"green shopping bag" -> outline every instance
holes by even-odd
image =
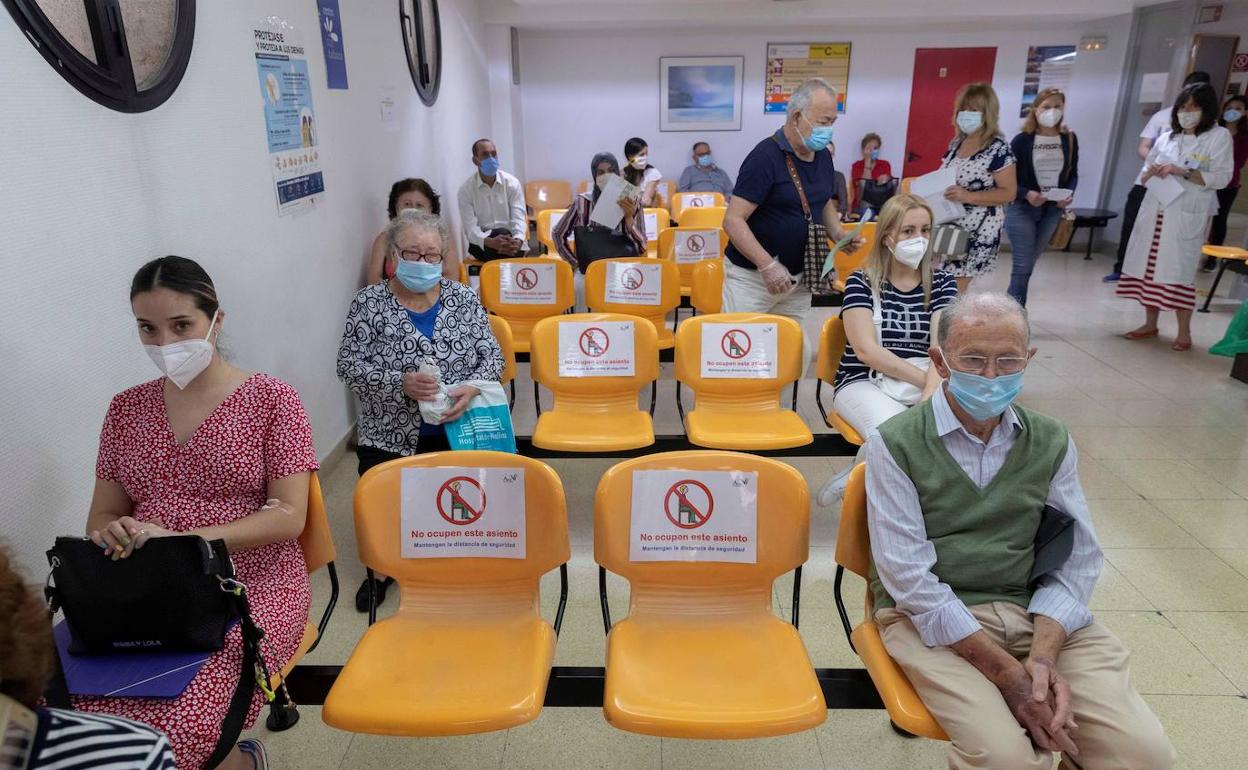
[[[1241,305],[1237,313],[1232,319],[1222,340],[1217,343],[1210,348],[1210,353],[1230,357],[1248,353],[1248,301],[1244,301]]]

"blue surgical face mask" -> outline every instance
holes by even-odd
[[[697,163],[699,167],[708,168],[713,165],[714,162],[712,154],[708,154],[697,157]]]
[[[1228,109],[1224,112],[1223,117],[1224,121],[1228,123],[1234,123],[1240,120],[1244,114],[1242,111],[1234,109]]]
[[[811,127],[811,134],[804,138],[804,143],[807,148],[815,152],[819,152],[825,149],[831,141],[833,137],[833,126],[816,126],[807,119],[803,114],[802,119],[806,121]]]
[[[481,161],[479,166],[481,173],[485,176],[491,177],[496,176],[500,168],[499,160],[495,157],[487,157]]]
[[[973,111],[966,110],[957,112],[956,122],[959,129],[965,134],[969,135],[978,131],[983,124],[983,113],[979,111]]]
[[[1010,374],[1003,374],[993,378],[989,378],[957,370],[950,367],[949,390],[960,406],[964,409],[976,420],[987,420],[1001,415],[1017,397],[1022,388],[1024,370]]]
[[[442,266],[438,264],[432,264],[422,261],[413,261],[398,259],[395,275],[402,285],[410,291],[423,293],[429,290],[438,283],[442,276]]]
[[[877,148],[870,151],[870,157],[872,161],[877,161],[879,158],[879,149]]]

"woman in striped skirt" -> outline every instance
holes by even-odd
[[[1141,179],[1146,184],[1152,179],[1176,181],[1182,191],[1167,202],[1150,185],[1131,233],[1117,294],[1140,302],[1146,310],[1145,324],[1123,335],[1128,339],[1137,340],[1157,337],[1160,311],[1175,310],[1179,330],[1172,347],[1181,351],[1191,348],[1191,318],[1195,303],[1195,279],[1209,222],[1217,210],[1216,191],[1228,185],[1232,174],[1232,138],[1226,129],[1218,125],[1218,99],[1211,86],[1201,83],[1182,89],[1171,112],[1171,131],[1162,134],[1147,157]]]

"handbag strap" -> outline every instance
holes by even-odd
[[[781,148],[782,155],[784,158],[789,174],[798,194],[805,217],[809,222],[813,220],[811,211],[799,174],[790,154]],[[774,135],[770,138],[779,146],[779,144]]]

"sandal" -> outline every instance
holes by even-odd
[[[1191,341],[1183,342],[1176,340],[1171,347],[1176,351],[1186,351],[1191,349],[1192,345]]]
[[[253,760],[256,770],[267,770],[267,755],[263,745],[258,739],[245,739],[239,741],[236,745],[239,750]]]
[[[1150,331],[1144,331],[1134,330],[1126,332],[1122,336],[1129,340],[1140,340],[1154,338],[1159,335],[1159,329],[1154,329]]]

